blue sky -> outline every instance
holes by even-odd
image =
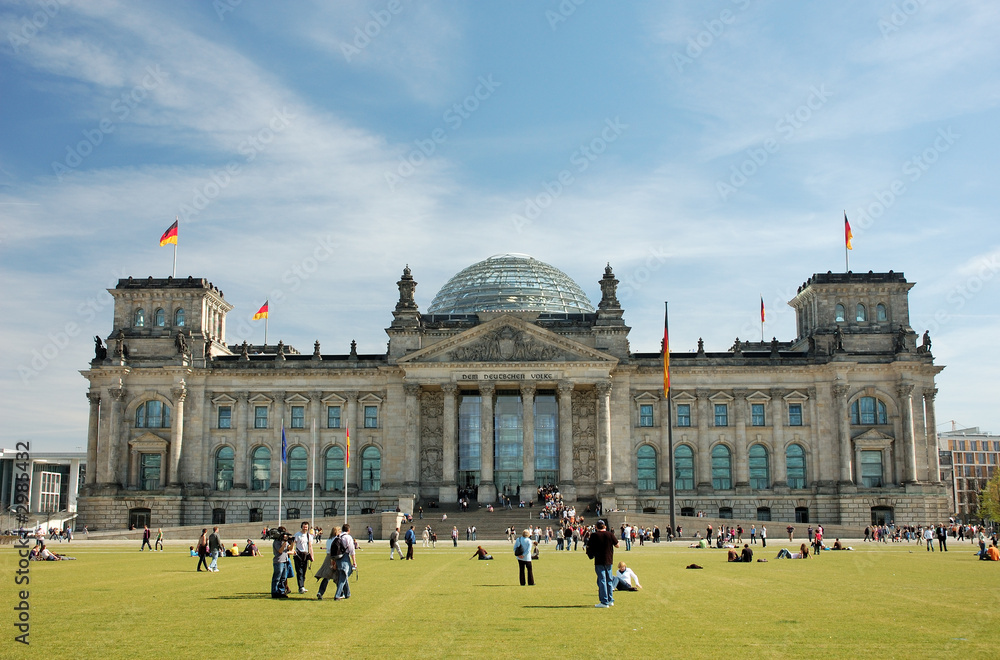
[[[377,1],[369,2],[53,2],[0,2],[0,245],[6,317],[0,389],[8,411],[1,445],[28,438],[36,450],[83,449],[87,432],[86,382],[79,374],[92,355],[92,336],[111,331],[111,297],[104,291],[121,276],[169,276],[172,252],[157,240],[176,215],[181,215],[178,276],[206,277],[220,287],[231,304],[229,341],[262,341],[263,326],[246,321],[267,297],[271,302],[270,337],[307,352],[317,338],[327,353],[384,351],[400,271],[411,265],[422,310],[453,273],[496,252],[525,252],[565,270],[596,301],[605,262],[617,273],[633,351],[658,350],[664,300],[670,300],[672,349],[727,350],[736,336],[759,339],[759,295],[769,309],[766,334],[787,341],[795,336],[794,314],[785,304],[812,273],[844,270],[842,215],[846,208],[854,229],[853,271],[902,271],[917,284],[909,296],[913,328],[932,332],[936,362],[947,367],[939,378],[937,421],[1000,431],[995,384],[1000,261],[996,172],[1000,94],[1000,6],[986,2],[891,2],[787,3],[744,1],[615,3],[577,0],[492,3]]]

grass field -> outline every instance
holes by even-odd
[[[358,657],[581,657],[596,652],[682,657],[912,657],[921,653],[978,658],[1000,658],[1000,565],[977,561],[970,545],[953,543],[948,553],[930,553],[913,545],[878,545],[854,542],[855,552],[830,552],[808,560],[774,560],[781,543],[755,554],[768,563],[728,564],[724,551],[687,549],[681,543],[649,545],[615,553],[637,572],[644,590],[617,594],[615,608],[598,610],[594,570],[583,551],[556,553],[553,545],[544,546],[535,570],[536,587],[518,586],[516,561],[507,542],[484,543],[494,561],[468,561],[475,544],[417,549],[414,562],[389,561],[387,543],[363,544],[351,600],[315,599],[317,583],[309,574],[307,594],[280,601],[269,598],[270,557],[220,559],[220,573],[197,573],[185,546],[171,545],[161,553],[139,552],[134,544],[57,544],[54,550],[78,557],[74,562],[33,562],[30,566],[30,650],[13,642],[17,588],[13,580],[18,556],[7,546],[0,551],[5,576],[2,657],[89,658],[240,658],[295,654],[306,645],[312,658],[349,650]],[[684,570],[693,561],[705,570]]]

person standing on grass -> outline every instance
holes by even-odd
[[[210,572],[206,559],[208,552],[208,539],[207,528],[203,528],[201,535],[196,545],[197,554],[199,558],[197,569],[198,573],[202,571],[201,566],[205,566],[206,571]]]
[[[289,551],[293,546],[288,537],[286,530],[283,526],[279,526],[276,531],[276,535],[272,544],[273,560],[273,570],[271,584],[271,598],[288,598],[285,588],[286,572],[289,559]]]
[[[394,551],[398,553],[400,560],[403,560],[404,556],[402,551],[399,546],[398,539],[399,541],[399,527],[396,527],[393,532],[390,533],[389,544],[390,542],[390,560],[394,559],[393,555]],[[424,545],[427,545],[428,534],[425,529],[424,536],[425,541]]]
[[[923,538],[926,544],[927,551],[932,552],[934,551],[933,542],[933,535],[932,526],[928,524],[928,527],[924,530],[923,534]]]
[[[786,530],[788,534],[789,542],[793,542],[793,536],[794,528],[791,524],[786,527]]]
[[[762,548],[766,548],[766,543],[767,533],[766,526],[762,525],[760,533],[760,537],[762,546]]]
[[[350,598],[351,594],[349,583],[349,576],[357,567],[355,552],[355,544],[354,540],[350,534],[350,525],[346,523],[342,526],[342,531],[339,537],[342,541],[344,553],[337,561],[337,588],[334,600],[340,600]]]
[[[938,550],[942,552],[947,551],[947,528],[939,523],[936,529],[937,536],[938,542]]]
[[[612,565],[615,547],[618,547],[618,541],[612,533],[608,532],[605,521],[599,519],[595,526],[595,530],[590,536],[587,542],[587,556],[593,559],[597,578],[599,601],[594,607],[607,608],[614,605]]]
[[[309,521],[303,521],[300,526],[300,531],[295,534],[294,539],[294,559],[295,571],[298,583],[299,593],[306,593],[305,582],[306,572],[310,561],[314,561],[313,536],[309,530]]]
[[[531,530],[526,528],[514,544],[514,553],[518,561],[519,569],[519,580],[521,586],[534,586],[533,570],[532,563],[532,551]],[[527,583],[525,578],[527,572]]]
[[[208,568],[212,572],[219,572],[217,565],[217,559],[223,551],[223,544],[219,535],[219,527],[215,526],[212,533],[208,537],[208,547],[212,560]]]
[[[144,526],[143,536],[142,543],[140,550],[142,551],[147,547],[149,547],[151,551],[154,550],[150,542],[150,538],[151,534],[150,530],[148,526]]]
[[[453,529],[451,533],[451,537],[453,542],[453,547],[457,547],[458,533],[457,526],[453,526]],[[466,528],[469,530],[468,534],[471,538],[471,528]]]
[[[413,547],[414,547],[416,538],[413,526],[411,525],[405,534],[404,539],[407,546],[406,560],[413,560]]]
[[[159,551],[163,551],[163,535],[162,528],[158,528],[157,535],[155,541],[155,548],[153,549],[158,549]],[[71,533],[70,535],[69,535],[71,540]]]

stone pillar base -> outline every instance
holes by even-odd
[[[490,504],[496,502],[497,494],[495,483],[480,483],[478,490],[478,502],[481,504]]]
[[[451,504],[457,503],[458,499],[457,490],[457,485],[448,485],[439,487],[438,498],[438,503]]]

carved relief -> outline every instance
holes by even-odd
[[[448,359],[452,361],[470,361],[487,362],[510,361],[554,361],[567,359],[567,354],[558,348],[543,344],[528,334],[509,326],[504,326],[489,333],[477,341],[457,348],[450,353]]]
[[[420,398],[421,405],[420,458],[420,478],[422,482],[439,482],[443,476],[443,403],[444,395],[440,392],[424,392]]]
[[[592,389],[586,390],[573,390],[572,395],[573,455],[573,480],[588,479],[597,480],[597,427],[596,404],[596,391]]]

